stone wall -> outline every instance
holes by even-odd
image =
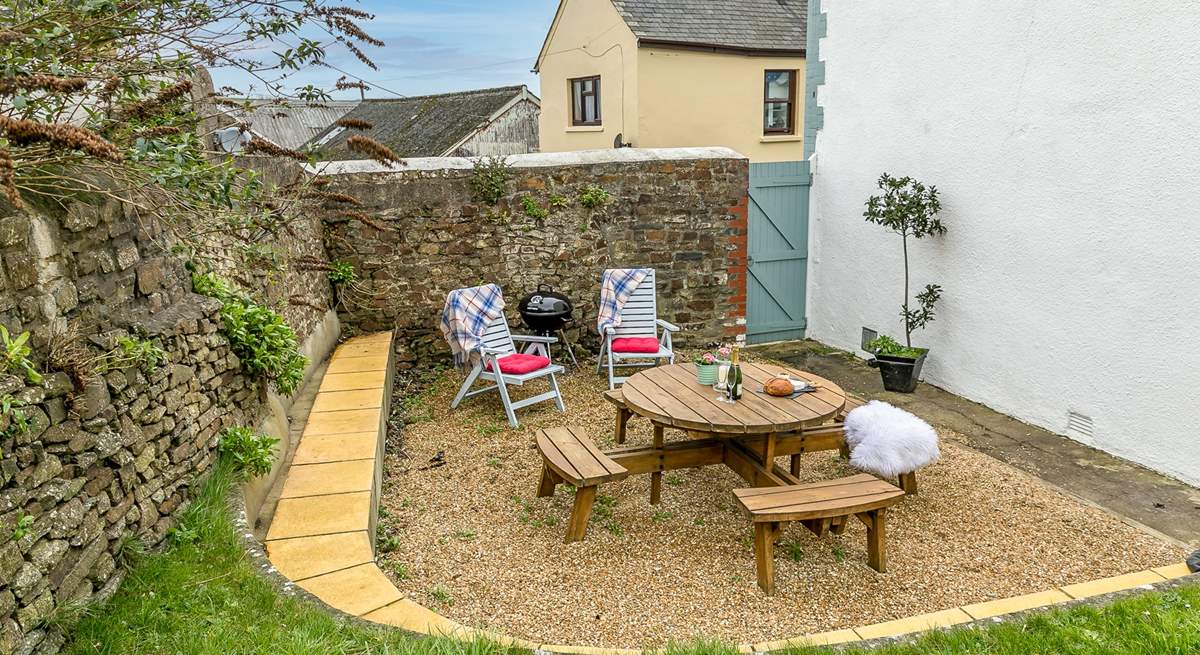
[[[411,159],[394,171],[372,162],[332,162],[320,169],[333,180],[330,188],[358,197],[371,221],[348,220],[327,225],[326,246],[331,259],[352,262],[362,282],[341,313],[343,321],[361,330],[397,329],[397,346],[402,367],[429,355],[444,357],[449,353],[437,327],[446,293],[455,288],[496,281],[504,291],[513,328],[522,329],[516,306],[521,297],[545,282],[569,296],[577,307],[573,340],[595,351],[598,347],[595,325],[601,271],[607,268],[648,266],[657,269],[660,317],[683,327],[678,342],[694,346],[731,339],[744,332],[748,161],[730,150],[721,148],[646,150],[631,149],[509,156],[511,178],[501,199],[494,204],[472,200],[473,161],[459,158]],[[612,202],[600,211],[581,206],[580,192],[595,184],[611,195]],[[542,219],[526,215],[521,199],[530,198],[550,214]],[[552,197],[566,201],[562,207],[551,207]]]
[[[28,419],[28,429],[20,429],[10,411],[0,416],[0,653],[55,653],[65,639],[59,628],[74,606],[110,595],[122,578],[120,550],[136,539],[151,547],[163,540],[196,483],[212,465],[219,433],[229,425],[262,426],[279,420],[280,411],[262,384],[245,376],[220,329],[219,302],[191,293],[190,277],[181,262],[165,252],[159,233],[127,207],[115,202],[77,202],[66,210],[0,208],[0,322],[14,335],[32,332],[33,358],[48,373],[40,385],[0,370],[0,396]],[[274,301],[303,340],[328,340],[331,293],[324,271],[294,271],[274,278],[242,277]],[[136,366],[105,370],[100,377],[80,378],[47,365],[65,340],[96,354],[110,351],[125,334],[151,341],[166,352],[167,362],[144,370]],[[324,257],[317,233],[319,223],[298,225],[277,244],[281,249]],[[306,299],[306,305],[287,302],[294,295]],[[319,359],[325,354],[310,346],[309,352]]]

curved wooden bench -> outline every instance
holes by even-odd
[[[885,520],[886,508],[898,502],[904,495],[904,491],[867,473],[848,477],[802,485],[740,489],[734,491],[735,498],[751,516],[755,530],[755,551],[759,586],[769,595],[775,592],[773,560],[774,543],[783,525],[796,520],[820,537],[828,528],[839,534],[843,531],[850,516],[857,516],[867,527],[868,565],[880,572],[886,572],[886,531]]]
[[[543,469],[537,496],[542,497],[552,496],[557,484],[564,482],[571,484],[576,488],[575,499],[565,538],[566,543],[582,540],[585,535],[598,485],[621,480],[629,475],[628,470],[601,452],[579,427],[560,427],[544,430],[539,430],[536,435],[536,443],[543,457]]]

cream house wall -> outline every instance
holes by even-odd
[[[666,48],[644,47],[638,51],[638,138],[632,142],[639,147],[724,146],[745,155],[753,162],[795,161],[803,159],[803,143],[804,57],[767,57]],[[764,71],[772,69],[797,70],[794,115],[795,135],[763,136]]]
[[[541,150],[548,152],[611,148],[618,133],[626,141],[638,143],[637,109],[638,103],[637,67],[638,51],[636,38],[609,0],[569,0],[564,3],[550,30],[539,64],[542,104],[539,128]],[[571,126],[569,79],[600,75],[601,126]]]

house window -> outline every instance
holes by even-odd
[[[572,125],[578,126],[585,125],[601,125],[600,100],[600,76],[593,76],[584,78],[570,79],[572,99]]]
[[[764,89],[764,117],[763,122],[764,134],[794,134],[794,111],[796,91],[795,86],[796,70],[766,70],[765,74]]]

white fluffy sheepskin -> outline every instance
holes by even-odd
[[[937,460],[940,455],[937,433],[930,425],[913,414],[881,401],[872,401],[849,412],[844,420],[846,441],[851,451],[850,464],[856,468],[888,478],[915,471]]]

